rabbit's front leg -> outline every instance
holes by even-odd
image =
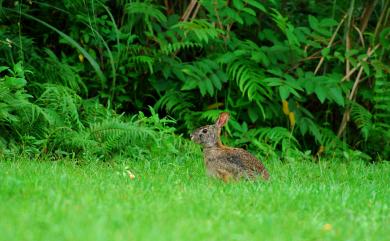
[[[226,183],[230,180],[234,179],[233,175],[227,171],[223,169],[218,169],[216,170],[217,172],[218,177],[224,181]]]

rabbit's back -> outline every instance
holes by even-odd
[[[206,148],[204,151],[206,168],[209,175],[218,177],[225,180],[232,179],[238,179],[243,177],[252,179],[257,177],[258,175],[262,175],[264,179],[268,180],[269,175],[263,164],[256,158],[251,154],[243,149],[239,148],[232,148],[224,146],[220,147]]]

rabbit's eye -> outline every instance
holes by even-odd
[[[203,133],[207,133],[209,131],[207,129],[203,129],[202,132]]]

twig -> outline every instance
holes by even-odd
[[[361,66],[361,62],[359,62],[357,66],[352,70],[350,71],[349,76],[355,71],[359,68],[359,71],[356,77],[354,84],[350,93],[348,97],[347,97],[350,101],[354,99],[357,93],[358,85],[362,82],[361,78],[363,71],[363,67]],[[350,107],[347,107],[343,114],[343,116],[338,132],[337,136],[340,137],[345,130],[346,126],[350,119],[350,115],[351,109]],[[379,44],[378,44],[373,48],[375,49],[368,48],[367,53],[367,57],[362,60],[362,61],[366,61],[375,51],[379,46]],[[345,76],[342,81],[346,79],[346,76]]]
[[[301,65],[306,61],[308,60],[321,59],[322,56],[320,56],[321,50],[318,50],[311,55],[307,57],[302,59],[292,67],[286,71],[285,72],[285,73],[289,73],[294,70]],[[331,47],[335,45],[341,41],[339,40],[335,42],[334,41]],[[305,47],[305,52],[307,52],[307,50],[308,46]]]
[[[342,121],[339,128],[337,136],[340,137],[344,131],[350,119],[351,108],[349,107],[344,111]],[[351,101],[356,95],[358,86],[361,81],[361,75],[363,71],[363,67],[360,67],[358,74],[356,78],[352,89],[348,97],[349,100]]]
[[[183,15],[181,18],[181,21],[187,21],[196,4],[197,4],[197,0],[191,0],[191,1],[188,6]]]
[[[361,43],[363,48],[365,48],[365,44],[363,35],[361,30],[355,25],[353,26],[356,31],[358,32]]]
[[[218,12],[217,5],[218,7],[217,3],[218,5],[217,1],[214,1],[214,9],[218,22],[219,28],[223,30],[223,26]]]
[[[375,39],[377,37],[379,33],[382,26],[382,22],[385,18],[386,12],[390,12],[389,6],[388,6],[390,3],[390,1],[386,1],[384,5],[384,6],[383,10],[382,10],[376,26],[375,28],[374,35]],[[387,11],[386,10],[387,8]]]
[[[350,33],[348,29],[346,36],[346,52],[348,52],[351,48],[351,44]],[[350,62],[349,57],[346,57],[346,68],[345,72],[348,73],[350,72]],[[350,80],[349,76],[345,79],[349,81]]]
[[[361,76],[363,72],[363,67],[360,67],[359,71],[356,78],[353,86],[349,96],[348,97],[349,100],[355,99],[353,98],[356,96],[358,85],[362,82],[361,77]]]
[[[195,18],[200,8],[201,4],[198,3],[196,7],[195,12],[194,10],[191,18],[191,20],[192,22]]]
[[[365,7],[361,21],[360,27],[360,31],[363,32],[364,32],[368,24],[369,19],[372,14],[375,7],[378,1],[379,0],[375,0],[368,3],[368,6]]]
[[[355,0],[351,0],[350,2],[350,6],[347,14],[348,16],[345,33],[345,38],[346,44],[345,42],[346,49],[346,53],[348,53],[351,48],[351,35],[350,37],[351,32],[352,18],[355,2]],[[350,71],[350,61],[348,57],[344,60],[346,60],[346,67],[345,73],[349,73]],[[349,77],[347,79],[349,82]]]
[[[331,47],[336,36],[343,22],[344,22],[347,15],[344,15],[344,16],[338,25],[329,42],[326,48],[327,48]],[[322,56],[314,72],[314,75],[315,73],[316,75],[319,70],[324,60],[324,57]]]
[[[369,47],[369,49],[367,53],[367,56],[366,57],[362,59],[362,61],[357,64],[356,67],[355,67],[346,74],[341,81],[342,82],[344,81],[352,75],[356,70],[360,68],[361,64],[361,62],[363,62],[367,61],[368,58],[371,57],[372,54],[379,48],[380,44],[377,44],[371,51]]]

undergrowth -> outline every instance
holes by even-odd
[[[0,126],[2,133],[0,154],[3,158],[16,155],[25,155],[35,158],[48,155],[54,158],[61,158],[92,159],[108,161],[118,157],[142,159],[148,160],[164,153],[168,155],[173,155],[172,158],[190,148],[188,142],[176,135],[172,126],[176,121],[165,118],[160,118],[151,107],[149,118],[142,113],[131,116],[117,114],[101,105],[96,99],[82,99],[74,90],[62,85],[48,83],[42,84],[33,84],[32,88],[38,89],[39,95],[34,98],[27,90],[29,85],[24,77],[26,73],[20,63],[15,65],[13,69],[3,67],[1,71],[6,73],[0,80],[1,111],[0,116]]]

